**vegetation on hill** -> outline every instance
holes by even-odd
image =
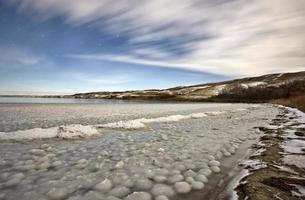
[[[263,101],[264,102],[270,100],[282,98],[286,99],[291,97],[298,96],[304,94],[305,90],[305,80],[295,80],[297,81],[292,81],[285,84],[283,84],[276,86],[268,86],[262,85],[264,86],[251,87],[247,88],[243,87],[237,83],[233,87],[229,87],[223,90],[216,98],[226,99],[234,101],[244,101],[248,102],[248,101],[252,102],[255,101],[259,102]]]
[[[299,108],[301,110],[305,111],[305,79],[301,80],[296,80],[288,82],[284,84],[267,86],[264,85],[255,87],[251,87],[245,88],[241,84],[237,83],[234,84],[229,87],[225,88],[219,95],[211,98],[217,101],[238,102],[270,102],[287,106]]]

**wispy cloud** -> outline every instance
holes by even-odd
[[[129,55],[124,55],[110,54],[104,55],[106,54],[71,54],[65,56],[67,57],[79,59],[96,60],[109,61],[113,61],[118,62],[135,64],[152,66],[167,67],[186,68],[190,65],[186,65],[179,63],[175,63],[163,61],[159,61],[146,59],[141,59],[135,56]]]
[[[104,56],[98,55],[78,55],[73,57],[92,59],[107,59],[115,61],[169,67],[175,67],[222,74],[239,76],[252,75],[274,72],[305,70],[305,56],[299,54],[305,50],[305,0],[299,0],[290,1],[284,0],[258,0],[254,1],[238,0],[233,1],[225,0],[182,0],[178,1],[170,0],[139,1],[135,0],[121,0],[117,1],[107,0],[74,0],[72,4],[70,0],[13,0],[9,2],[17,4],[20,12],[32,12],[37,15],[43,20],[59,16],[64,17],[67,23],[77,26],[85,25],[106,31],[112,34],[121,34],[126,36],[130,48],[121,54],[125,56],[117,55]]]
[[[9,47],[5,48],[0,48],[0,64],[19,65],[34,65],[38,63],[43,60],[43,58],[32,53],[26,50],[21,48],[16,48]]]
[[[103,85],[101,86],[110,85],[119,85],[124,83],[128,83],[131,79],[130,75],[124,74],[107,74],[103,75],[97,74],[93,74],[77,71],[68,71],[63,74],[64,77],[78,81],[95,85]]]

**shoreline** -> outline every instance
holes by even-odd
[[[224,157],[220,159],[221,163],[221,169],[222,173],[218,174],[214,174],[209,178],[209,182],[205,185],[205,189],[201,191],[196,191],[187,196],[182,195],[176,198],[177,200],[200,199],[217,199],[221,200],[236,199],[252,199],[256,200],[267,199],[302,199],[302,192],[305,185],[305,168],[295,166],[287,164],[287,160],[292,156],[301,156],[305,161],[305,114],[295,109],[282,106],[273,106],[278,112],[270,118],[268,118],[268,122],[261,125],[249,127],[255,134],[259,132],[259,137],[254,141],[248,141],[240,145],[237,151],[230,157]],[[301,142],[301,146],[291,146],[291,142],[297,142]],[[250,115],[251,109],[246,111],[242,109]],[[257,191],[261,192],[257,196]],[[290,151],[299,151],[297,152],[288,152]],[[246,113],[242,114],[246,117]],[[261,130],[257,132],[254,130]]]
[[[289,200],[293,199],[297,200],[305,198],[305,164],[301,162],[305,160],[305,138],[304,113],[298,114],[296,110],[288,107],[280,106],[281,112],[270,124],[269,127],[257,127],[265,134],[260,137],[258,144],[252,146],[252,150],[255,151],[249,158],[241,162],[242,170],[234,177],[240,177],[234,190],[237,194],[236,199],[264,200],[270,199]],[[301,145],[297,146],[289,146],[290,141],[301,142]],[[295,159],[286,161],[290,156]],[[297,158],[302,160],[297,162]],[[293,151],[298,151],[297,153]]]
[[[52,99],[63,100],[96,101],[109,101],[120,102],[139,103],[143,102],[144,103],[175,103],[179,104],[188,103],[232,103],[253,104],[257,104],[270,103],[276,105],[285,106],[298,109],[305,113],[305,95],[301,95],[293,96],[287,98],[283,98],[271,99],[267,101],[265,100],[240,100],[234,99],[212,98],[203,98],[193,99],[181,98],[165,99],[153,98],[151,99],[143,98],[94,98],[96,97],[90,98],[85,97],[83,98],[78,98],[72,95],[62,96],[43,96],[21,95],[0,95],[0,98],[10,98],[43,99]],[[9,103],[12,104],[17,104],[21,102],[17,102],[15,103]],[[82,103],[80,102],[74,102],[77,103]],[[71,103],[70,101],[66,103]],[[30,104],[32,103],[27,103]],[[49,103],[52,104],[54,103]]]
[[[195,199],[200,200],[211,199],[209,200],[218,199],[231,199],[231,194],[227,188],[228,184],[237,176],[242,169],[238,164],[240,160],[244,160],[250,156],[252,151],[250,148],[255,142],[249,141],[241,145],[234,155],[230,157],[226,157],[221,160],[221,164],[220,168],[222,172],[218,174],[214,174],[209,177],[209,182],[207,183],[202,191],[192,191],[192,193],[185,196],[178,197],[178,198],[174,200],[190,200]]]

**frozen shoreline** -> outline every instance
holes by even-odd
[[[154,118],[141,118],[132,120],[120,121],[97,125],[85,125],[75,124],[56,127],[48,128],[38,128],[18,131],[10,132],[0,132],[0,140],[24,140],[45,139],[58,138],[63,139],[76,138],[80,138],[101,135],[104,133],[98,130],[103,128],[118,129],[138,129],[145,128],[146,124],[157,123],[161,123],[178,122],[182,120],[191,119],[196,119],[203,118],[208,116],[213,116],[223,114],[227,111],[213,111],[211,112],[203,112],[193,113],[185,115],[177,114],[179,115],[171,115],[162,117]],[[246,109],[237,109],[233,111],[242,111]]]
[[[103,128],[103,135],[74,140],[60,140],[60,139],[24,141],[15,142],[11,141],[4,141],[0,142],[3,158],[0,165],[1,179],[0,191],[5,199],[15,199],[24,194],[23,199],[104,199],[116,199],[112,196],[121,199],[134,199],[138,197],[150,199],[164,198],[173,199],[195,199],[196,194],[201,194],[205,191],[210,190],[217,177],[224,176],[230,167],[225,167],[223,160],[230,160],[234,163],[239,156],[244,154],[242,146],[246,144],[252,144],[261,134],[253,127],[267,124],[277,113],[277,108],[271,105],[265,105],[253,106],[249,105],[238,109],[234,108],[218,114],[212,113],[196,115],[184,114],[177,118],[181,120],[165,120],[159,117],[145,122],[145,128],[127,130]]]
[[[282,106],[278,106],[281,112],[272,122],[271,124],[260,128],[264,133],[258,144],[254,146],[254,152],[248,159],[241,162],[243,167],[241,173],[237,174],[238,179],[233,180],[230,184],[232,185],[230,192],[234,194],[234,199],[251,199],[255,200],[266,199],[301,199],[305,198],[305,145],[305,113],[293,108]],[[253,191],[261,191],[258,193]]]

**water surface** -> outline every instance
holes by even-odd
[[[234,164],[244,154],[249,145],[255,143],[260,134],[254,127],[267,125],[278,112],[277,108],[271,105],[233,104],[203,103],[160,103],[113,101],[103,101],[67,102],[46,103],[38,102],[25,102],[19,103],[13,102],[0,103],[0,153],[1,157],[0,168],[0,198],[9,200],[22,199],[28,200],[37,199],[57,199],[80,200],[84,199],[127,200],[139,199],[143,200],[160,199],[168,199],[172,200],[185,199],[199,200],[204,194],[213,189],[230,170],[226,163]],[[45,139],[34,139],[49,133],[55,134],[53,138]],[[59,137],[58,133],[78,137],[67,137],[65,141]],[[31,136],[29,141],[25,136]],[[92,131],[92,136],[87,135]]]

